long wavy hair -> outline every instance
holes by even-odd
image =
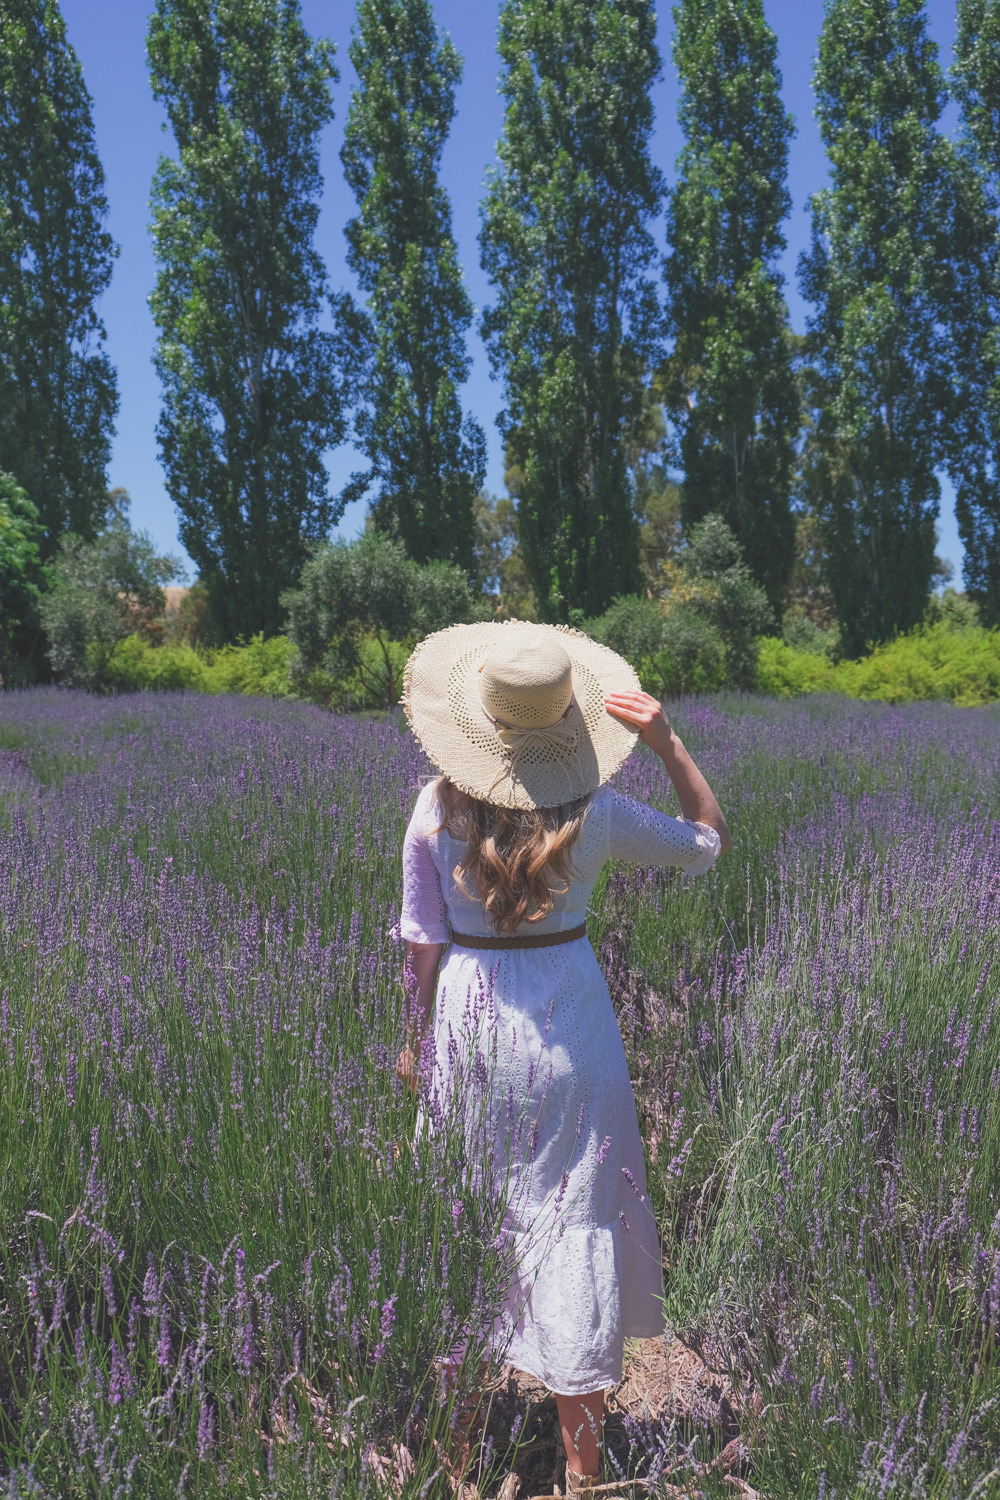
[[[572,871],[571,853],[583,825],[589,795],[556,807],[529,810],[504,808],[469,796],[442,775],[435,785],[444,816],[441,826],[454,838],[468,841],[468,851],[453,871],[456,882],[467,898],[481,900],[485,912],[498,934],[512,935],[521,924],[541,921],[552,911],[555,897],[567,891]]]

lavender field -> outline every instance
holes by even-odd
[[[427,765],[398,719],[336,718],[306,704],[174,695],[98,699],[45,688],[0,699],[0,1495],[15,1496],[450,1496],[439,1452],[453,1411],[435,1359],[464,1333],[470,1386],[504,1273],[503,1196],[490,1190],[468,1126],[477,1088],[413,1145],[418,1103],[394,1078],[405,1003],[397,922],[402,831]],[[731,1498],[751,1487],[768,1500],[1000,1496],[1000,712],[920,705],[901,710],[825,697],[789,703],[732,696],[676,704],[671,716],[720,798],[737,845],[708,878],[617,866],[605,872],[589,922],[625,1035],[663,1238],[669,1327],[733,1382],[741,1463],[727,1475],[708,1464],[727,1435],[704,1423],[629,1422],[610,1462],[644,1481],[634,1492]],[[530,1494],[532,1422],[502,1399],[491,1405],[474,1473],[481,1496]],[[640,748],[618,778],[622,789],[670,810],[673,797],[658,762]]]

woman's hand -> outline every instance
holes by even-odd
[[[401,1052],[396,1067],[396,1076],[411,1093],[417,1089],[417,1078],[419,1058],[419,1049],[415,1049],[408,1041]]]
[[[611,716],[637,730],[639,738],[658,754],[662,755],[669,746],[673,735],[668,719],[659,701],[642,690],[611,694],[604,699],[605,709]]]

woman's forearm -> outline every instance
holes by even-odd
[[[427,944],[406,942],[407,961],[413,973],[415,986],[409,1022],[418,1039],[427,1033],[433,1010],[437,972],[445,944]]]
[[[682,814],[687,819],[704,823],[719,832],[722,852],[727,852],[732,846],[732,840],[724,817],[717,801],[706,780],[693,761],[680,740],[671,728],[654,746],[676,791]]]

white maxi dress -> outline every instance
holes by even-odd
[[[580,1395],[608,1388],[621,1380],[624,1338],[654,1337],[664,1331],[660,1239],[647,1197],[644,1161],[630,1076],[609,991],[588,938],[557,946],[509,951],[448,946],[439,972],[433,1024],[436,1075],[445,1087],[468,1032],[469,1002],[488,993],[489,1023],[496,1053],[491,1083],[499,1119],[517,1117],[528,1126],[517,1131],[514,1170],[519,1182],[508,1211],[510,1230],[519,1244],[518,1270],[493,1335],[507,1363],[533,1376],[558,1394]],[[688,875],[707,872],[720,854],[718,832],[703,823],[674,818],[603,786],[592,797],[571,859],[575,876],[547,918],[522,930],[532,933],[556,933],[583,924],[596,879],[609,858],[679,868]],[[449,943],[450,933],[492,935],[480,903],[462,894],[453,874],[467,847],[444,831],[434,784],[420,792],[404,839],[401,938],[420,944]]]

